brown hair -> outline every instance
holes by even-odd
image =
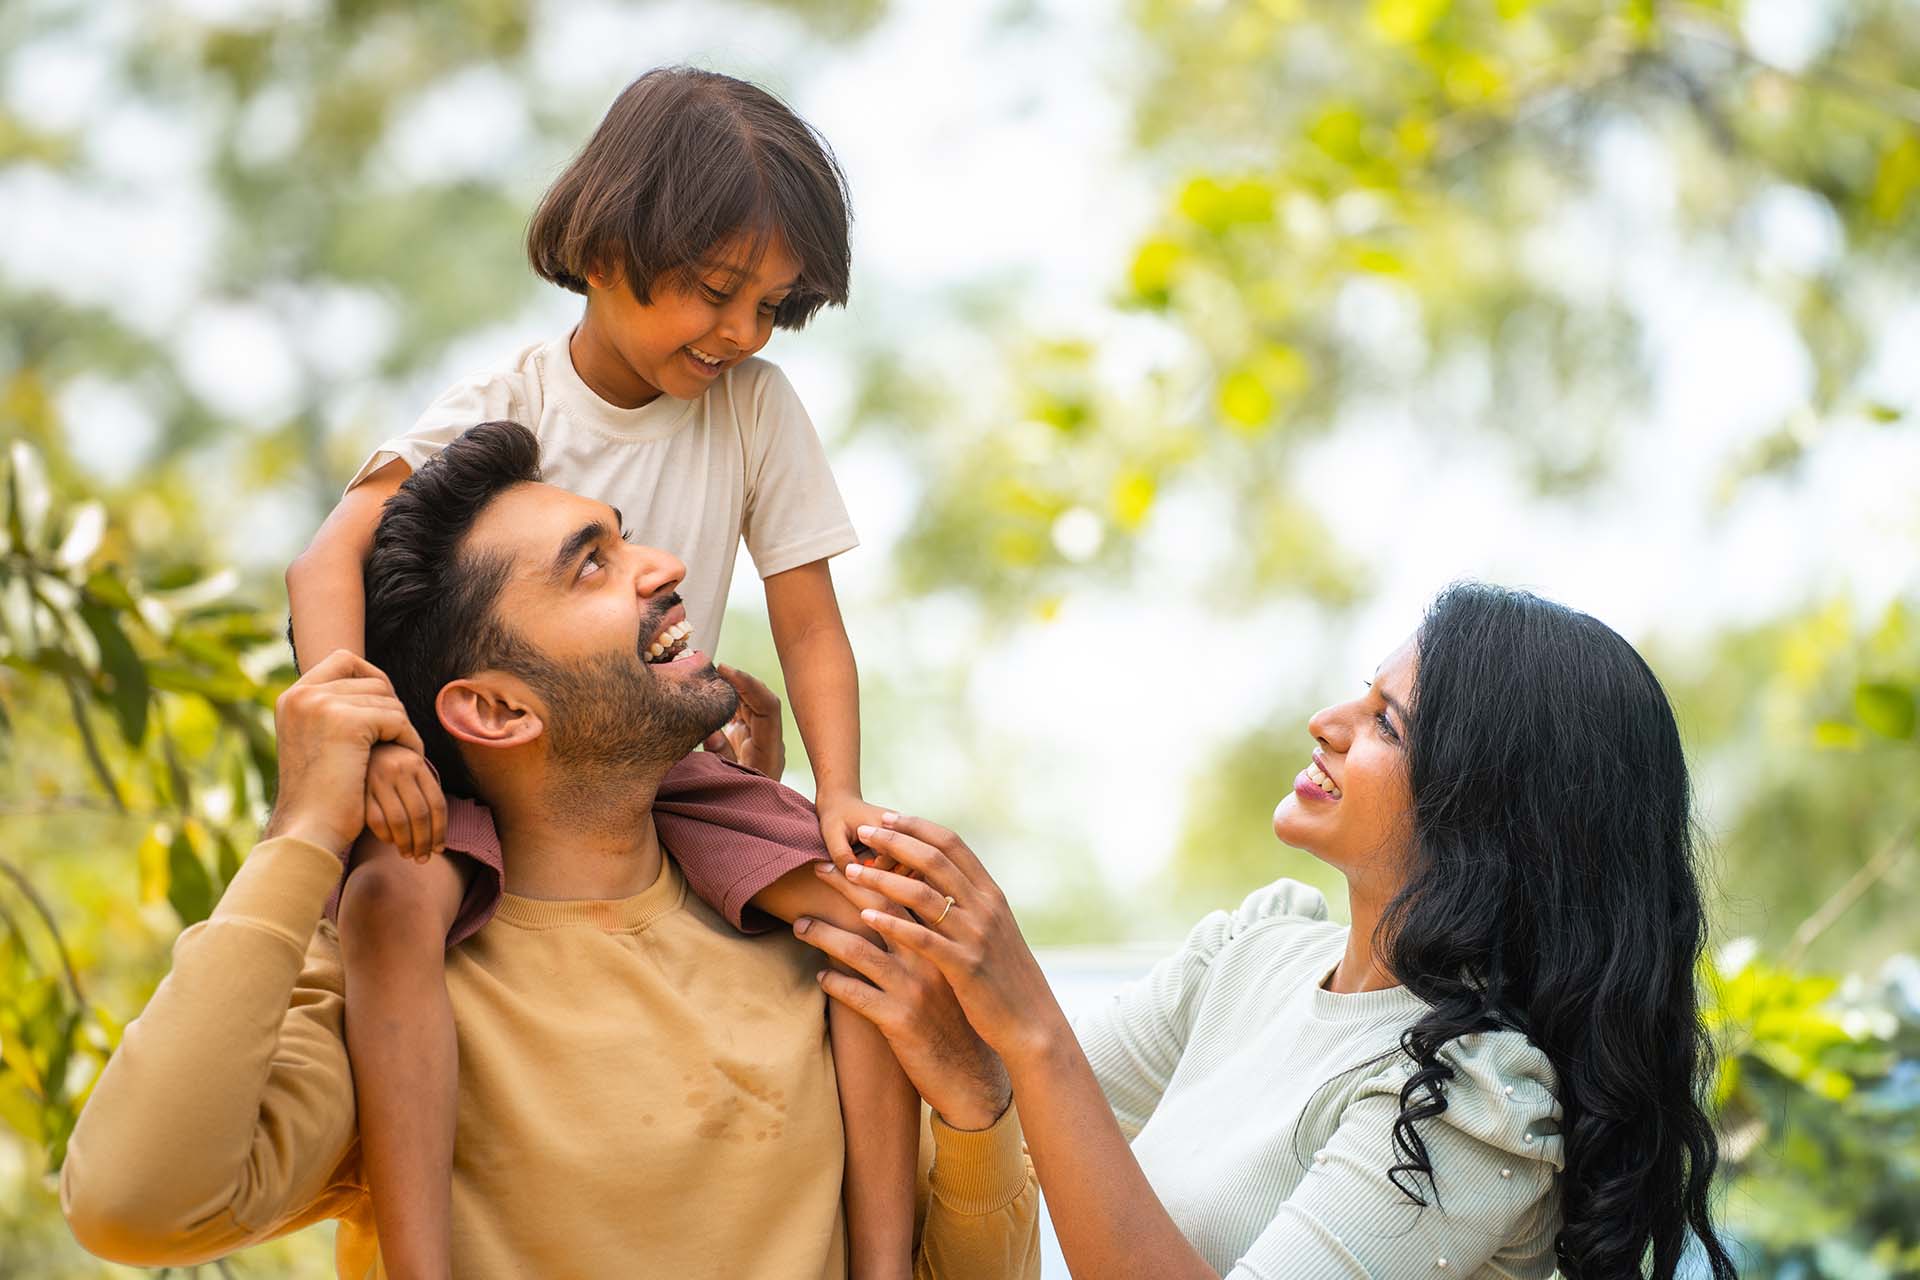
[[[823,304],[845,305],[850,272],[849,203],[846,179],[825,140],[771,93],[736,78],[683,66],[649,71],[622,91],[593,135],[543,197],[528,226],[527,249],[534,272],[563,288],[585,294],[588,271],[620,266],[635,297],[645,304],[656,280],[689,283],[718,243],[738,233],[750,236],[754,255],[778,238],[801,264],[799,279],[774,314],[777,327],[800,328]]]

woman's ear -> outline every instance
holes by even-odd
[[[453,681],[442,687],[435,701],[435,711],[443,727],[457,740],[482,748],[508,748],[532,744],[545,730],[538,705],[522,682],[513,677],[490,671],[479,676]]]

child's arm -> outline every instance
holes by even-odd
[[[850,1232],[850,1280],[906,1280],[912,1269],[915,1182],[920,1132],[920,1099],[882,1035],[873,1024],[836,1001],[828,1001],[828,1024],[845,1132],[845,1204]],[[876,942],[879,937],[858,917],[858,907],[819,878],[813,864],[791,871],[753,897],[752,905],[790,923],[801,916],[827,920]]]
[[[340,648],[365,657],[364,566],[384,504],[411,472],[406,462],[396,458],[348,492],[316,533],[309,547],[291,563],[286,575],[297,665],[307,665]],[[396,744],[379,744],[370,755],[367,794],[367,826],[380,838],[416,860],[423,860],[444,844],[445,802],[423,756]]]
[[[764,583],[772,633],[785,677],[788,694],[813,770],[822,832],[835,863],[843,866],[850,856],[856,827],[879,824],[880,808],[865,803],[861,797],[858,675],[826,559],[769,576]]]

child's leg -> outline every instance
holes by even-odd
[[[446,938],[460,906],[470,865],[464,857],[441,854],[416,865],[385,844],[364,836],[340,899],[339,928],[346,984],[345,1027],[354,1077],[362,1151],[386,1273],[393,1280],[445,1280],[450,1274],[450,1190],[456,1113],[457,1053],[453,1017],[444,976]]]
[[[913,1223],[921,1101],[879,1030],[850,1009],[829,1001],[829,1027],[845,1134],[846,1155],[844,1193],[850,1240],[850,1280],[904,1280],[912,1274]],[[855,907],[819,879],[810,865],[787,874],[751,899],[753,906],[789,922],[801,915],[824,919],[877,941],[877,935],[860,921]]]

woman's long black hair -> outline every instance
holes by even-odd
[[[1695,971],[1706,939],[1687,771],[1675,718],[1660,683],[1633,647],[1595,618],[1524,592],[1467,582],[1446,590],[1432,605],[1417,636],[1417,669],[1408,743],[1414,834],[1406,884],[1384,912],[1376,939],[1390,970],[1433,1009],[1402,1036],[1414,1066],[1395,1128],[1395,1182],[1417,1200],[1433,1172],[1416,1125],[1446,1108],[1441,1046],[1468,1033],[1496,1028],[1518,1029],[1546,1054],[1557,1074],[1565,1163],[1560,1183],[1563,1224],[1556,1241],[1558,1268],[1568,1280],[1672,1275],[1694,1236],[1718,1280],[1737,1274],[1709,1221],[1709,1192],[1717,1161],[1716,1133],[1701,1102],[1714,1057],[1698,1008]]]

